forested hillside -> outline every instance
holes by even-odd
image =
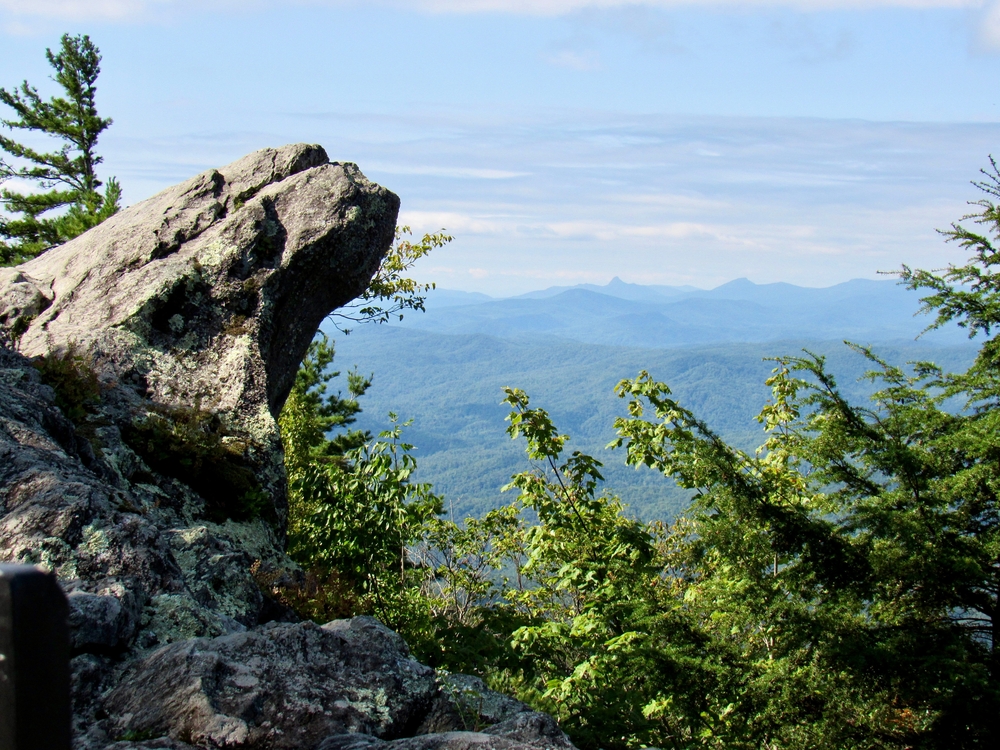
[[[404,437],[395,421],[376,439],[346,452],[315,428],[338,416],[357,417],[357,402],[325,397],[321,369],[331,354],[324,339],[313,344],[283,417],[291,493],[290,551],[310,573],[304,585],[276,593],[320,622],[343,609],[373,613],[402,632],[416,652],[437,668],[482,675],[488,683],[556,716],[581,748],[842,748],[989,747],[996,730],[996,461],[997,337],[976,348],[893,342],[769,341],[667,349],[611,347],[538,335],[509,338],[388,328],[351,337],[339,356],[367,367],[378,357],[391,366],[385,387],[427,422]],[[955,323],[987,335],[997,324],[997,253],[986,239],[956,226],[951,236],[977,252],[968,265],[948,268],[943,276],[903,268],[903,279],[925,290],[938,327]],[[507,435],[527,450],[501,501],[491,478],[503,483],[508,453],[484,435],[496,434],[504,411]],[[614,459],[644,470],[630,487]],[[446,482],[476,477],[465,498]],[[418,475],[413,458],[422,439],[429,447]],[[1000,212],[984,201],[986,220],[1000,226]],[[620,453],[609,461],[599,448],[608,438]],[[351,394],[374,388],[355,373]],[[495,409],[488,394],[499,386],[503,405]],[[337,440],[359,441],[358,433],[340,432]]]
[[[1000,253],[988,237],[955,223],[946,236],[973,254],[966,264],[934,272],[903,267],[897,276],[920,297],[935,333],[915,343],[917,299],[889,283],[853,282],[821,291],[740,281],[710,292],[670,291],[676,299],[658,300],[661,291],[614,282],[606,289],[555,289],[507,301],[444,291],[410,327],[360,329],[340,345],[339,364],[363,368],[347,376],[349,398],[329,393],[331,349],[325,335],[313,342],[281,418],[290,491],[289,551],[308,573],[304,582],[274,593],[319,622],[341,613],[371,613],[398,629],[427,663],[449,671],[471,673],[557,717],[577,746],[587,750],[644,748],[986,748],[995,744],[997,717],[997,470]],[[992,161],[975,222],[1000,237],[1000,168]],[[370,403],[363,427],[386,427],[372,441],[353,428],[361,395]],[[687,321],[687,333],[664,343],[669,321]],[[970,332],[987,340],[948,345]],[[504,434],[527,451],[520,461]],[[637,340],[645,346],[608,345],[611,340]],[[380,425],[377,415],[389,407],[396,412]],[[404,434],[400,418],[418,422]]]
[[[508,385],[525,389],[572,438],[571,448],[594,454],[604,462],[607,482],[643,518],[671,518],[686,505],[689,494],[650,471],[625,467],[621,455],[603,451],[614,435],[612,424],[624,407],[611,391],[616,383],[644,368],[671,386],[677,396],[732,444],[744,449],[756,448],[765,435],[755,416],[770,393],[764,382],[774,365],[767,357],[797,354],[804,348],[825,355],[844,392],[859,403],[873,391],[869,383],[857,380],[870,365],[839,340],[821,339],[814,329],[875,345],[879,354],[897,365],[912,360],[934,360],[947,370],[965,370],[976,350],[957,327],[912,340],[930,321],[915,314],[918,296],[891,282],[856,281],[817,291],[785,284],[759,286],[740,280],[710,292],[667,289],[683,299],[674,306],[703,310],[708,319],[701,332],[711,343],[661,348],[601,344],[609,327],[626,325],[614,315],[635,303],[620,296],[662,298],[662,289],[614,282],[605,287],[541,292],[518,299],[501,300],[438,289],[430,293],[427,314],[408,313],[403,322],[409,326],[360,326],[336,340],[338,370],[357,366],[363,374],[374,374],[373,384],[363,399],[359,425],[375,433],[387,427],[389,410],[415,422],[405,434],[416,447],[420,480],[432,482],[458,518],[478,514],[505,501],[498,491],[523,464],[523,451],[506,436],[501,388]],[[557,326],[545,310],[556,310],[575,332],[573,337],[552,335]],[[753,326],[718,300],[731,305],[748,305],[760,318]],[[645,337],[642,315],[629,322],[631,340]],[[441,332],[467,330],[499,330],[502,334]],[[786,330],[797,338],[771,340]],[[601,303],[572,305],[584,298]]]

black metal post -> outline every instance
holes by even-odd
[[[71,718],[69,665],[68,604],[55,576],[32,566],[0,564],[0,750],[71,750]]]

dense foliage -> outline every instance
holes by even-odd
[[[970,217],[983,232],[956,225],[945,234],[973,254],[968,263],[935,273],[903,267],[902,282],[933,293],[924,300],[939,326],[954,320],[987,339],[968,371],[950,375],[928,361],[896,368],[867,348],[853,347],[869,364],[874,396],[863,406],[848,401],[820,355],[775,358],[769,400],[758,415],[768,438],[755,452],[730,446],[645,371],[616,387],[628,410],[614,425],[628,465],[652,467],[694,493],[692,508],[672,526],[631,519],[620,499],[602,491],[601,463],[580,451],[565,455],[568,438],[518,389],[506,389],[511,437],[525,438],[531,468],[512,478],[513,502],[462,524],[440,517],[441,504],[428,487],[410,482],[415,464],[395,431],[328,462],[323,481],[294,485],[306,500],[294,522],[310,546],[293,547],[304,564],[321,564],[327,579],[356,581],[346,613],[372,612],[402,630],[419,656],[444,669],[470,671],[554,715],[581,748],[675,747],[765,748],[991,748],[1000,732],[1000,656],[997,647],[1000,580],[1000,335],[1000,254],[994,245],[1000,235],[1000,177],[995,166],[982,186],[989,196]]]
[[[0,88],[0,101],[14,111],[14,119],[0,120],[6,128],[44,134],[63,142],[57,150],[44,153],[0,133],[0,149],[14,159],[14,164],[0,158],[0,184],[12,179],[31,183],[42,189],[25,192],[4,188],[0,193],[0,265],[15,264],[31,258],[90,229],[118,211],[121,194],[119,183],[112,177],[101,194],[96,169],[103,159],[95,151],[99,136],[111,125],[111,119],[99,117],[96,107],[96,80],[100,72],[101,55],[88,36],[62,35],[59,51],[46,50],[46,58],[56,73],[53,78],[64,94],[45,101],[27,81],[11,91]]]
[[[841,393],[852,403],[865,403],[877,387],[861,378],[870,363],[841,342],[773,342],[663,350],[602,347],[541,337],[524,339],[431,333],[414,328],[359,326],[348,336],[337,339],[337,361],[376,373],[375,383],[362,400],[364,408],[356,425],[375,434],[391,426],[385,416],[390,410],[414,421],[406,431],[407,442],[416,444],[421,476],[446,498],[446,508],[458,519],[482,515],[506,499],[498,490],[525,466],[523,442],[511,440],[504,430],[508,406],[500,402],[501,386],[516,385],[529,393],[533,404],[544,407],[560,430],[572,435],[572,448],[602,459],[605,484],[626,501],[630,512],[644,519],[674,519],[689,507],[692,493],[650,468],[634,469],[604,449],[616,436],[613,423],[626,404],[614,394],[614,384],[645,369],[670,386],[674,398],[694,412],[730,445],[752,452],[765,438],[756,417],[771,393],[765,382],[775,364],[764,359],[777,353],[799,353],[803,346],[826,357],[826,368],[836,374]],[[880,357],[900,367],[913,360],[933,361],[949,372],[965,371],[976,357],[975,342],[953,348],[920,341],[874,345]]]
[[[351,428],[360,409],[357,399],[364,394],[372,382],[355,371],[347,375],[348,395],[327,391],[340,373],[329,371],[334,355],[333,344],[322,334],[310,345],[279,419],[289,484],[288,551],[305,569],[305,579],[274,593],[308,616],[324,621],[347,614],[372,613],[393,625],[420,620],[420,600],[413,585],[414,575],[406,550],[417,541],[427,522],[441,512],[441,501],[426,486],[408,481],[416,465],[409,452],[413,447],[401,441],[402,425],[396,425],[373,442],[370,434]],[[420,257],[452,240],[446,233],[425,234],[418,243],[409,242],[410,228],[401,226],[396,232],[396,240],[383,259],[368,289],[354,305],[340,309],[339,318],[357,322],[382,322],[409,309],[423,309],[423,293],[433,285],[422,284],[404,275]]]

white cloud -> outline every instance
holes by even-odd
[[[868,9],[876,7],[925,8],[954,8],[981,7],[985,0],[637,0],[395,0],[394,5],[415,7],[436,12],[506,12],[536,15],[557,15],[588,8],[611,8],[640,5],[652,7],[702,6],[707,7],[743,7],[749,9],[768,7],[788,7],[803,10],[852,9]]]
[[[541,280],[546,282],[550,285],[554,283],[583,283],[606,284],[611,278],[607,272],[600,271],[559,270],[548,268],[543,269],[533,268],[511,268],[489,269],[476,267],[468,269],[467,274],[476,280],[503,278]]]
[[[474,216],[463,213],[442,211],[400,211],[398,219],[400,225],[410,226],[415,233],[440,231],[443,227],[450,233],[457,235],[485,235],[502,236],[510,232],[510,226],[505,221],[489,216]]]
[[[726,210],[732,206],[729,202],[697,196],[677,194],[669,193],[624,193],[607,195],[603,198],[610,202],[654,207],[659,210],[688,211],[719,211]]]
[[[979,35],[981,43],[987,48],[991,50],[1000,50],[1000,0],[997,0],[983,15],[981,25],[979,29]]]
[[[453,167],[435,165],[415,166],[396,164],[385,164],[377,162],[368,162],[365,167],[370,171],[398,175],[413,175],[460,179],[493,180],[499,180],[530,176],[530,172],[483,168]]]
[[[28,16],[69,20],[90,19],[102,19],[119,20],[144,15],[155,7],[175,4],[165,0],[158,2],[154,0],[0,0],[0,9],[16,16]]]
[[[629,216],[618,216],[611,220],[574,219],[562,220],[547,220],[540,216],[491,214],[485,211],[476,214],[454,211],[448,212],[402,211],[398,223],[410,226],[416,233],[438,231],[443,227],[457,236],[483,236],[499,239],[523,239],[618,244],[642,240],[657,243],[673,241],[710,240],[732,247],[766,247],[776,243],[809,242],[819,233],[815,226],[796,224],[760,224],[741,222],[730,224],[688,221],[675,221],[634,224]]]
[[[591,51],[578,52],[570,50],[563,50],[547,58],[547,62],[555,66],[583,72],[588,71],[596,70],[601,67],[599,55],[595,52]]]
[[[603,9],[641,6],[659,8],[690,6],[742,8],[749,10],[771,7],[783,7],[805,11],[839,9],[868,9],[879,7],[919,9],[942,8],[982,8],[988,0],[381,0],[381,4],[437,13],[509,13],[523,15],[559,15],[586,9]],[[206,0],[196,3],[191,0],[0,0],[0,12],[9,16],[77,20],[136,20],[197,9],[242,10],[264,7],[263,3],[256,0]],[[358,5],[364,0],[292,0],[298,5],[335,6]],[[1000,22],[995,5],[987,19],[987,38],[1000,37]]]
[[[228,10],[236,12],[252,11],[266,7],[263,0],[0,0],[0,19],[28,19],[58,21],[86,21],[137,22],[170,19],[192,12],[207,10]],[[352,0],[322,0],[318,2],[294,0],[297,4],[326,5],[348,5]]]

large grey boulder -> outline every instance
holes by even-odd
[[[109,746],[120,750],[176,746],[162,743],[188,743],[199,747],[274,750],[318,747],[322,750],[461,750],[475,747],[484,750],[571,750],[572,745],[550,716],[532,711],[525,704],[489,690],[479,678],[465,675],[436,676],[433,670],[411,659],[404,640],[370,617],[358,617],[318,626],[312,623],[266,625],[254,630],[212,639],[194,639],[165,646],[130,664],[117,686],[101,699],[101,710],[112,718],[91,731],[85,743],[97,747],[113,738],[139,734],[147,740]]]
[[[480,677],[462,674],[445,674],[440,677],[440,691],[418,730],[418,734],[436,734],[459,730],[466,731],[500,723],[531,710],[527,704],[489,689]]]
[[[182,573],[170,552],[169,540],[160,523],[171,520],[163,514],[143,512],[150,505],[149,498],[114,480],[114,474],[72,422],[57,407],[52,389],[41,383],[39,373],[22,357],[0,346],[0,560],[44,565],[57,572],[70,600],[70,623],[76,648],[102,651],[126,648],[135,634],[148,598],[163,592],[184,590]]]
[[[121,385],[119,397],[134,396],[132,407],[150,406],[148,420],[162,419],[164,409],[197,407],[216,416],[238,459],[245,462],[280,519],[285,512],[283,473],[275,420],[290,389],[299,362],[324,316],[357,296],[367,285],[393,238],[399,198],[367,180],[353,164],[330,163],[322,147],[300,144],[255,152],[227,166],[204,173],[125,210],[85,234],[14,269],[0,269],[0,325],[17,341],[19,351],[29,357],[74,350],[86,355],[104,383]],[[205,479],[204,486],[222,484]]]
[[[316,750],[573,750],[573,745],[550,716],[536,712],[522,712],[502,722],[476,730],[457,730],[427,734],[393,740],[388,740],[368,734],[338,734],[330,736],[318,745]]]
[[[180,640],[241,632],[288,612],[264,598],[254,574],[295,575],[296,567],[283,553],[286,487],[276,420],[302,356],[324,315],[362,293],[392,241],[399,198],[367,180],[353,164],[330,163],[322,147],[301,144],[256,152],[230,165],[209,171],[131,207],[74,240],[20,266],[0,269],[0,560],[42,565],[56,572],[69,596],[77,724],[89,727],[100,716],[97,698],[117,681],[122,665],[151,649]]]
[[[457,747],[453,734],[494,725],[494,747],[559,749],[563,740],[551,720],[467,677],[443,679],[410,658],[403,639],[367,617],[316,626],[268,597],[269,584],[303,575],[285,554],[286,482],[276,421],[300,361],[324,316],[362,293],[392,241],[399,199],[369,181],[351,164],[330,163],[321,147],[301,144],[256,152],[226,167],[209,171],[128,209],[71,242],[17,268],[0,268],[0,560],[42,565],[56,572],[69,600],[75,750],[311,749],[344,734],[366,742],[402,742],[419,735],[427,747]]]
[[[230,165],[204,173],[125,210],[85,234],[16,268],[0,268],[0,338],[18,345],[0,356],[0,559],[45,565],[56,571],[70,594],[74,646],[78,651],[116,655],[132,648],[147,649],[182,638],[223,635],[257,625],[268,608],[252,571],[295,570],[283,554],[286,486],[276,420],[306,349],[324,315],[362,293],[392,241],[399,198],[367,180],[354,165],[331,163],[320,146],[300,144],[256,152]],[[66,400],[90,392],[69,420]],[[29,360],[41,361],[49,388]]]
[[[195,639],[162,647],[131,666],[115,689],[103,701],[104,710],[112,718],[106,731],[112,736],[121,736],[130,731],[150,736],[163,736],[202,746],[274,749],[310,748],[331,734],[360,733],[393,739],[414,734],[438,692],[434,671],[410,659],[403,639],[371,618],[360,617],[349,620],[335,621],[321,627],[312,623],[278,624],[213,639]]]

